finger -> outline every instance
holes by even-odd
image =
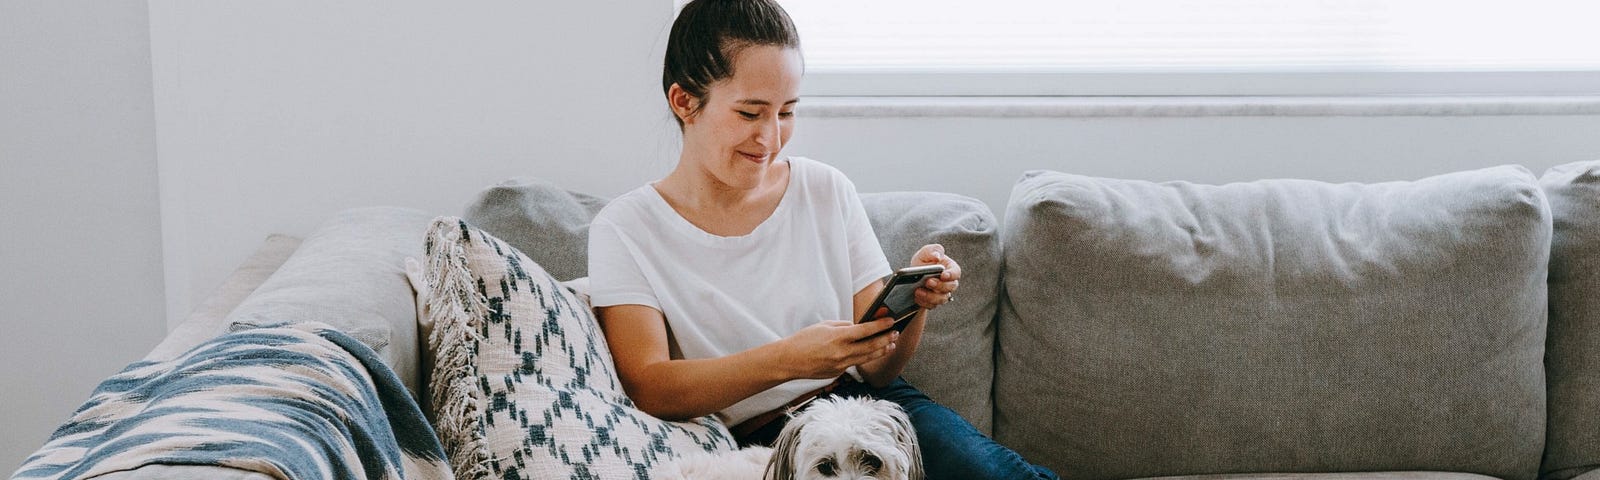
[[[939,244],[929,244],[922,247],[913,258],[914,262],[920,264],[943,264],[943,261],[947,258],[944,254],[944,247]]]
[[[880,358],[893,352],[898,346],[899,332],[892,331],[888,333],[857,344],[860,348],[851,355],[850,363],[856,365]]]
[[[894,319],[890,317],[883,317],[872,321],[860,324],[855,328],[856,334],[853,340],[859,340],[871,337],[892,327],[894,323]]]
[[[822,322],[824,324],[830,326],[838,327],[849,326],[854,325],[854,323],[849,321],[839,320],[827,320]]]
[[[961,273],[961,268],[959,264],[949,257],[945,257],[941,264],[945,267],[945,271],[940,274],[939,278],[944,281],[952,281],[959,280]]]
[[[948,302],[949,294],[936,292],[931,290],[923,289],[919,288],[915,293],[915,301],[924,308],[931,309],[935,308]]]

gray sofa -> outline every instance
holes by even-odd
[[[1198,475],[1210,478],[1534,478],[1600,480],[1600,375],[1600,161],[1557,167],[1539,177],[1517,166],[1462,172],[1409,182],[1339,185],[1297,180],[1273,180],[1217,186],[1101,179],[1045,171],[1031,172],[1016,184],[1002,224],[981,201],[942,193],[875,193],[862,196],[891,264],[901,264],[923,243],[940,242],[965,268],[959,300],[935,313],[907,379],[1025,456],[1073,480]],[[378,206],[341,212],[302,241],[275,236],[147,358],[168,358],[242,321],[313,320],[334,324],[375,347],[413,389],[423,388],[414,306],[402,259],[421,256],[422,232],[434,213]],[[521,250],[561,280],[583,277],[587,223],[606,201],[535,180],[513,180],[484,191],[462,216]]]

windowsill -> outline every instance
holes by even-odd
[[[1600,115],[1600,96],[1426,96],[1314,97],[874,97],[808,96],[798,106],[801,115],[813,117],[850,118],[919,117],[1042,118],[1257,116],[1489,116],[1512,115]]]

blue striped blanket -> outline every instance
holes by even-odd
[[[169,361],[138,361],[99,385],[89,398],[15,474],[14,479],[79,479],[151,465],[215,465],[261,473],[279,479],[452,479],[437,437],[401,382],[372,349],[324,324],[308,323],[248,329],[222,335]]]

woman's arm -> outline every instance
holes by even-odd
[[[620,305],[597,308],[596,312],[610,348],[624,389],[641,410],[663,419],[684,420],[717,412],[749,397],[790,380],[806,378],[831,378],[842,374],[846,368],[880,358],[890,353],[890,335],[862,340],[893,325],[891,318],[859,325],[846,321],[825,322],[808,327],[787,338],[719,358],[686,360],[670,359],[665,319],[659,310],[641,305]]]

